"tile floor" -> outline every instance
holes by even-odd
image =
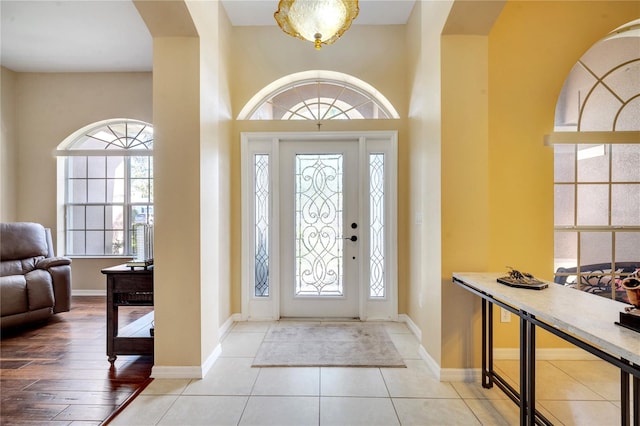
[[[112,421],[111,425],[322,425],[352,426],[359,425],[516,425],[519,421],[519,408],[497,388],[483,389],[479,383],[438,382],[418,354],[418,342],[404,323],[385,323],[393,341],[405,360],[407,368],[251,368],[252,360],[267,330],[274,323],[236,323],[222,340],[222,354],[205,378],[200,380],[176,379],[156,379]],[[539,361],[537,365],[537,408],[556,425],[616,425],[620,423],[619,370],[603,362],[595,361]],[[514,360],[497,360],[495,369],[515,386],[518,378],[518,362]]]

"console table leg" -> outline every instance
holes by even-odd
[[[633,414],[634,422],[636,426],[640,425],[640,377],[636,376],[633,376]]]
[[[535,373],[536,369],[535,344],[535,326],[532,322],[527,322],[527,330],[528,350],[527,365],[528,363],[527,372],[528,383],[527,389],[528,411],[528,424],[532,426],[535,425],[536,416],[535,401]]]
[[[493,388],[493,378],[492,374],[493,368],[493,332],[492,316],[493,304],[488,302],[483,297],[482,302],[482,386],[485,388]]]
[[[527,334],[528,324],[523,314],[520,317],[520,399],[519,403],[520,407],[520,425],[528,425],[527,421],[528,397],[527,393],[528,387],[527,381],[528,363],[528,345]]]

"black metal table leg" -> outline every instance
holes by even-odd
[[[523,426],[528,424],[527,421],[528,397],[527,393],[528,389],[528,379],[527,375],[528,369],[528,341],[527,337],[528,323],[524,316],[520,316],[520,393],[520,398],[519,402],[520,410],[520,424]]]
[[[633,422],[634,426],[640,426],[640,376],[636,376],[635,374],[631,376],[631,383],[633,398]],[[634,368],[638,368],[638,366],[632,363],[630,364],[634,366]]]
[[[632,380],[633,382],[633,417],[635,426],[640,426],[640,377],[634,375]],[[637,367],[639,366],[634,366]]]
[[[488,322],[489,326],[488,331],[488,361],[489,383],[488,388],[493,387],[494,379],[495,376],[494,371],[493,343],[494,339],[493,338],[493,314],[494,304],[488,301]]]
[[[482,375],[482,384],[483,388],[492,388],[492,383],[488,368],[487,362],[488,356],[488,348],[492,346],[488,344],[487,321],[487,301],[483,298],[481,303],[482,311]]]
[[[527,390],[528,420],[528,424],[532,426],[535,425],[536,416],[535,401],[535,373],[536,369],[535,362],[535,325],[527,320],[527,376]]]
[[[629,383],[630,385],[629,377],[629,373],[621,369],[621,377],[620,381],[621,385],[621,426],[630,426],[630,416],[629,397],[630,399],[629,390]]]

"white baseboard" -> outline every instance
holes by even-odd
[[[220,328],[219,331],[219,335],[221,339],[231,328],[235,322],[241,321],[241,315],[239,314],[232,314],[223,324]]]
[[[440,382],[477,382],[481,380],[481,368],[442,368],[432,357],[420,343],[419,349],[419,354],[421,358],[426,364],[429,369]],[[575,361],[584,360],[595,360],[600,359],[579,348],[540,348],[536,350],[536,360],[571,360]],[[518,348],[494,348],[494,360],[519,360],[520,352]],[[405,322],[407,326],[417,339],[421,342],[422,333],[420,329],[406,313],[399,316],[399,321]]]
[[[204,376],[202,366],[165,366],[153,365],[150,377],[156,379],[202,379]]]
[[[441,370],[440,366],[431,356],[426,350],[422,344],[420,343],[418,351],[421,358],[426,364],[428,369],[433,373],[437,380],[442,381],[441,376],[442,368]]]
[[[153,365],[150,377],[156,379],[200,379],[204,378],[221,354],[221,346],[219,343],[214,351],[205,361],[202,366],[165,366]]]
[[[222,352],[221,343],[218,343],[218,344],[211,355],[209,356],[203,365],[202,372],[202,378],[205,377],[216,361],[221,355]]]
[[[72,296],[106,296],[106,289],[104,290],[88,290],[76,289],[72,289]]]
[[[441,369],[440,380],[442,382],[468,382],[466,383],[481,382],[481,369],[479,368],[458,369],[452,368]]]
[[[435,376],[439,381],[443,381],[442,377],[442,370],[439,364],[434,360],[421,343],[420,343],[419,347],[418,351],[421,358],[426,364],[428,368]],[[421,330],[409,316],[405,314],[401,314],[398,316],[398,320],[405,323],[409,329],[419,342],[421,342],[422,338],[422,334]]]
[[[481,377],[480,369],[443,369],[427,351],[421,343],[418,349],[419,357],[424,361],[427,367],[439,382],[471,382],[477,380]],[[420,343],[421,340],[417,337],[421,334],[421,330],[407,317],[406,323]]]
[[[422,360],[426,363],[428,368],[440,382],[476,382],[481,380],[481,368],[470,368],[466,369],[456,368],[441,368],[439,364],[435,361],[422,345],[419,346],[419,354]]]
[[[422,338],[422,333],[420,329],[412,320],[408,315],[404,314],[400,314],[399,316],[398,314],[398,321],[406,323],[411,332],[415,335],[419,342],[421,342]]]
[[[579,348],[540,348],[536,350],[536,360],[568,360],[572,361],[595,360],[600,359]],[[476,382],[481,381],[482,372],[480,368],[458,369],[445,369],[440,369],[439,380],[443,382]],[[518,348],[496,348],[494,351],[494,360],[520,360],[520,353]]]
[[[232,326],[234,322],[234,321],[231,316],[219,327],[218,334],[219,338],[221,339],[229,330]]]
[[[161,379],[201,379],[205,377],[216,361],[220,356],[222,351],[220,342],[218,344],[212,353],[205,361],[202,366],[164,366],[154,365],[152,368],[151,377]],[[232,324],[240,319],[240,314],[232,314],[222,325],[219,329],[220,340],[229,330],[234,325]]]
[[[598,360],[599,358],[577,347],[575,348],[540,348],[536,349],[536,360],[571,360],[575,361],[584,360]],[[520,359],[520,352],[519,348],[494,348],[494,359],[499,360],[516,360]]]

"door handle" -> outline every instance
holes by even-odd
[[[351,242],[354,242],[358,240],[358,237],[354,235],[350,237],[346,237],[342,239],[353,241]]]

